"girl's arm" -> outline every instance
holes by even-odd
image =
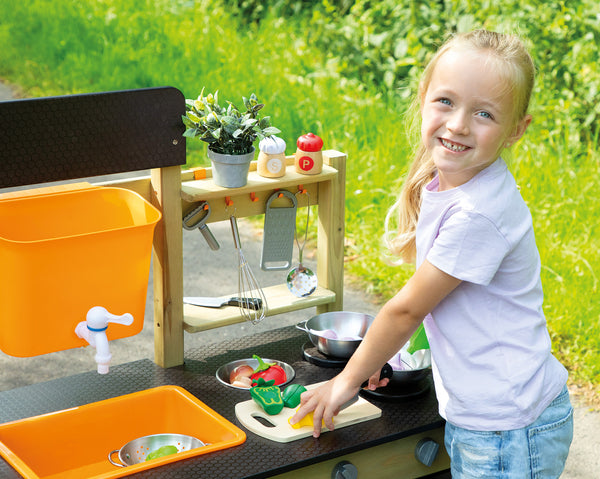
[[[459,280],[443,272],[425,260],[411,278],[399,292],[385,304],[377,315],[360,345],[340,374],[320,387],[303,393],[301,405],[290,422],[295,423],[304,417],[309,412],[314,411],[313,421],[314,429],[313,436],[319,437],[322,419],[329,430],[334,430],[333,417],[338,411],[340,406],[358,392],[361,384],[376,373],[408,340],[427,314],[456,287],[460,284]],[[371,380],[369,385],[373,390],[377,385]]]

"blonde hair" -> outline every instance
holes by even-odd
[[[484,30],[476,30],[471,32],[456,35],[447,40],[434,55],[424,70],[419,87],[419,91],[411,106],[412,118],[411,130],[415,136],[420,130],[420,107],[430,84],[433,73],[441,57],[451,49],[474,50],[488,52],[488,60],[495,69],[513,99],[513,130],[527,113],[535,76],[535,69],[532,59],[523,43],[518,37]],[[388,211],[385,220],[385,241],[391,254],[399,259],[394,263],[413,262],[416,256],[416,245],[415,240],[416,228],[420,210],[422,192],[425,186],[434,178],[436,171],[433,161],[423,143],[419,141],[405,182],[397,200]],[[390,224],[395,214],[398,222],[396,231],[392,231]]]

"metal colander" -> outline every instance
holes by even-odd
[[[116,466],[123,467],[145,462],[148,455],[149,454],[164,446],[175,446],[178,453],[205,446],[206,444],[194,437],[180,434],[154,434],[135,439],[129,442],[119,449],[115,449],[109,453],[108,458],[111,463]],[[117,453],[121,464],[113,461],[112,456]]]

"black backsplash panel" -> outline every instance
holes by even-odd
[[[156,88],[39,98],[0,102],[0,188],[41,183],[185,164],[186,160],[185,139],[182,135],[185,128],[181,120],[181,115],[185,114],[185,99],[180,91],[171,87]]]

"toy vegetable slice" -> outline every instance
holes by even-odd
[[[301,394],[306,391],[305,387],[299,384],[292,384],[287,386],[283,392],[282,395],[284,406],[290,408],[296,408],[300,404],[301,400]]]
[[[147,455],[146,460],[147,461],[158,458],[177,453],[178,451],[177,447],[172,445],[165,445],[167,446],[163,446]]]
[[[268,415],[275,415],[282,411],[284,406],[283,400],[281,394],[280,388],[274,385],[274,380],[265,381],[263,378],[258,378],[257,381],[258,385],[250,388],[250,393],[253,400],[259,404],[265,411]]]

